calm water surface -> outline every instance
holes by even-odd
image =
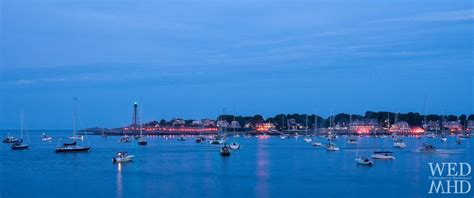
[[[282,140],[278,137],[272,137],[268,139],[246,138],[229,138],[227,142],[237,141],[242,145],[240,150],[233,152],[231,156],[224,158],[219,155],[219,145],[197,144],[193,137],[181,143],[175,139],[148,138],[148,146],[139,146],[136,142],[128,143],[118,143],[119,137],[88,136],[88,140],[92,146],[91,152],[59,154],[53,152],[60,136],[67,137],[68,132],[50,132],[54,139],[51,143],[41,142],[38,131],[30,131],[31,146],[29,150],[12,151],[7,144],[0,144],[0,198],[17,197],[224,197],[381,197],[435,197],[428,194],[430,181],[427,179],[430,174],[428,162],[472,162],[472,139],[465,140],[462,145],[456,145],[454,138],[450,138],[447,143],[442,143],[437,139],[428,139],[404,138],[408,148],[401,150],[392,148],[392,140],[388,138],[376,138],[377,147],[393,150],[397,159],[392,161],[376,161],[373,167],[357,166],[354,160],[357,152],[370,156],[374,149],[374,138],[359,138],[359,145],[347,145],[343,136],[337,143],[342,150],[336,152],[328,152],[323,148],[316,148],[304,142],[303,138]],[[113,164],[110,159],[118,151],[127,151],[136,157],[134,162],[121,164]],[[429,142],[440,148],[443,154],[422,154],[415,151],[422,142]],[[7,134],[2,131],[1,138]],[[318,141],[326,143],[321,137]]]

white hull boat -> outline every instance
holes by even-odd
[[[372,166],[373,164],[373,163],[370,159],[363,157],[358,157],[360,158],[356,158],[356,161],[358,165]]]
[[[372,156],[373,159],[391,160],[392,160],[396,159],[395,158],[392,153],[393,152],[387,151],[381,151],[377,152],[376,150]]]

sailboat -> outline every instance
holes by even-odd
[[[389,151],[377,151],[375,150],[376,146],[376,132],[374,129],[374,151],[372,157],[374,159],[392,160],[396,159],[395,158],[395,156],[393,156],[393,152]]]
[[[359,156],[358,153],[358,145],[357,143],[356,154],[356,158],[355,160],[358,165],[372,166],[373,165],[373,161],[368,158],[364,156]]]
[[[400,138],[396,138],[393,143],[393,147],[398,148],[405,148],[406,146],[406,145],[402,139]]]
[[[337,147],[337,145],[332,142],[332,138],[329,138],[328,136],[328,141],[329,141],[326,145],[326,150],[329,151],[339,151],[339,147]],[[330,125],[333,126],[332,110],[331,111],[331,118]],[[330,130],[334,130],[334,127],[332,127],[332,129]],[[329,132],[331,133],[331,131]]]
[[[347,139],[346,143],[349,144],[357,144],[357,139],[356,137],[352,135],[350,127],[352,122],[352,115],[350,112],[349,119],[350,117],[349,125],[348,134],[349,132],[349,137]]]
[[[306,113],[305,122],[305,126],[306,124],[305,129],[305,136],[304,141],[308,143],[312,142],[312,138],[310,136],[309,137],[307,133],[308,129],[308,120],[307,115]]]
[[[21,133],[21,137],[20,141],[16,142],[11,145],[11,149],[16,150],[28,149],[29,147],[29,143],[30,143],[28,134],[28,132],[26,136],[27,136],[28,143],[24,143],[23,140],[23,135],[24,131],[23,124],[23,110],[21,113],[21,127],[20,131]]]
[[[91,147],[89,146],[91,145],[86,146],[82,146],[78,145],[76,139],[71,143],[66,143],[60,144],[61,140],[60,138],[58,141],[58,144],[55,151],[55,152],[59,153],[72,152],[80,152],[89,151]],[[73,130],[73,136],[76,136],[76,132],[77,114],[77,103],[76,99],[74,99],[75,103],[74,115]]]
[[[140,107],[140,135],[138,141],[138,145],[147,145],[147,141],[145,137],[144,138],[142,130],[143,126],[142,117],[142,112]]]

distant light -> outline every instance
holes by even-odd
[[[412,128],[411,132],[412,130],[412,133],[418,133],[416,134],[420,133],[424,133],[426,131],[420,127],[414,127],[416,128]]]

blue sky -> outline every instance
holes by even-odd
[[[51,0],[1,0],[0,128],[19,128],[20,109],[24,109],[27,128],[63,129],[72,127],[73,96],[79,98],[79,113],[82,127],[97,126],[116,127],[131,123],[131,108],[134,101],[141,102],[145,120],[178,117],[191,118],[216,117],[218,107],[226,106],[230,114],[234,108],[237,114],[250,115],[259,113],[265,116],[281,113],[314,113],[328,115],[331,108],[335,112],[363,113],[367,110],[412,111],[422,112],[426,96],[426,113],[465,114],[473,113],[474,7],[472,1],[277,1],[205,1],[75,0],[71,1]]]

